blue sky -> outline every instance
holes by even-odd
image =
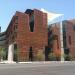
[[[22,11],[23,12],[28,8],[34,9],[35,8],[39,9],[43,8],[49,11],[57,13],[61,13],[64,14],[64,19],[71,19],[75,18],[75,0],[1,0],[0,3],[0,26],[2,27],[2,31],[5,31],[7,27],[8,26],[10,21],[12,17],[15,13],[17,11]]]

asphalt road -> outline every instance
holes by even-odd
[[[75,63],[30,63],[28,64],[0,64],[0,75],[75,75]]]

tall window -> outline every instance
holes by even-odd
[[[17,44],[14,44],[14,61],[17,61],[17,51],[18,47],[17,49]]]
[[[29,27],[31,32],[35,31],[34,30],[34,16],[31,16],[30,19]]]
[[[75,30],[75,24],[74,26],[74,32]]]
[[[34,30],[34,21],[30,22],[30,26],[29,24],[30,28],[30,31],[33,32]]]
[[[32,61],[33,61],[33,54],[32,47],[30,47],[29,54],[29,60]]]
[[[57,47],[59,50],[59,44],[58,35],[57,38]]]
[[[18,29],[18,25],[15,25],[14,27],[14,31],[17,32]]]
[[[69,43],[71,46],[71,36],[69,36]]]
[[[15,24],[18,24],[18,16],[16,16],[15,19]]]

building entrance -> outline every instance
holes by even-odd
[[[30,47],[29,52],[29,61],[33,61],[33,52],[32,47]]]

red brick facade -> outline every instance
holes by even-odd
[[[68,20],[64,21],[63,20],[62,25],[63,29],[62,27],[63,35],[62,33],[63,37],[63,44],[64,54],[68,54],[72,55],[73,60],[75,60],[75,20],[71,20],[67,21]],[[61,47],[60,34],[60,23],[54,23],[56,24],[52,24],[49,28],[51,33],[49,38],[51,38],[53,35],[53,39],[52,40],[53,40],[52,44],[51,44],[48,45],[53,47],[50,47],[55,54],[57,53],[58,55],[56,56],[60,55],[61,55]],[[51,39],[50,42],[51,43]],[[48,39],[48,41],[49,41],[49,40]],[[62,56],[60,56],[60,57],[61,57]]]
[[[46,47],[48,42],[47,39],[48,39],[47,34],[47,14],[44,13],[38,10],[34,9],[33,12],[29,13],[30,14],[25,13],[17,12],[16,13],[12,20],[11,21],[9,26],[7,30],[7,35],[9,42],[8,40],[9,45],[10,43],[14,43],[17,44],[17,49],[18,47],[17,51],[17,55],[18,61],[29,61],[29,57],[30,49],[31,47],[32,49],[33,60],[38,60],[36,55],[38,55],[36,54],[40,51],[42,51],[42,55],[46,55],[44,54],[45,52],[45,45]],[[32,14],[34,17],[34,31],[32,32],[30,31],[30,27],[29,23],[30,17]],[[45,60],[44,56],[41,60]]]
[[[4,42],[5,47],[9,48],[12,43],[14,46],[14,59],[16,59],[18,61],[31,61],[35,60],[33,61],[44,60],[49,60],[49,53],[52,52],[56,55],[58,61],[59,59],[60,61],[61,53],[61,43],[60,39],[61,41],[60,35],[63,35],[63,39],[62,42],[63,40],[63,45],[64,53],[67,54],[71,54],[73,57],[75,61],[75,20],[63,21],[62,24],[63,29],[62,27],[63,34],[60,34],[60,23],[55,23],[51,25],[48,28],[47,21],[47,14],[42,12],[43,11],[40,11],[36,9],[33,10],[29,9],[27,10],[25,11],[27,12],[22,13],[17,11],[11,20],[11,21],[4,35],[5,36],[4,38],[0,38],[0,39],[2,43],[2,39],[5,39],[5,44]],[[0,34],[0,37],[2,37],[2,34]],[[13,49],[8,49],[11,50]]]
[[[60,25],[59,24],[61,23],[54,23],[56,24],[52,24],[49,28],[49,38],[48,36],[49,40],[48,39],[49,43],[49,47],[51,50],[51,52],[53,52],[57,58],[60,58],[61,48],[61,47],[60,43],[61,45],[60,40]],[[61,59],[59,59],[59,60],[60,60]]]
[[[65,21],[63,24],[65,25],[66,35],[66,48],[70,49],[69,50],[69,52],[73,57],[75,60],[75,20],[71,20],[73,21],[70,20],[69,21]]]

